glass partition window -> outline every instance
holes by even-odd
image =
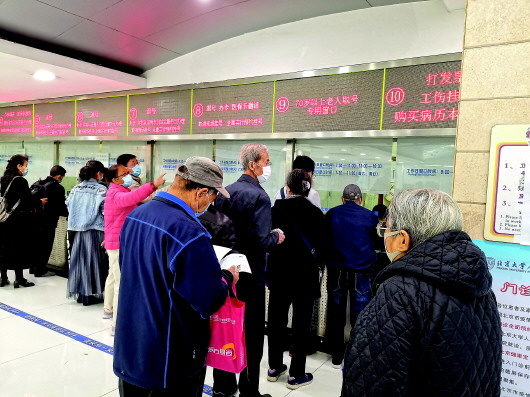
[[[95,159],[101,161],[106,167],[116,164],[116,160],[119,155],[126,153],[135,154],[143,170],[141,176],[143,183],[150,181],[150,146],[146,142],[114,141],[103,141],[100,145],[100,141],[85,141],[69,142],[61,142],[59,146],[59,165],[62,165],[67,171],[63,184],[68,193],[78,182],[78,177],[80,169],[85,166],[87,161]]]
[[[224,176],[224,183],[227,185],[237,181],[243,172],[239,159],[241,148],[247,143],[257,143],[267,145],[271,166],[271,177],[262,186],[272,200],[279,189],[284,186],[285,180],[287,142],[284,140],[254,140],[252,141],[217,141],[216,146],[216,162],[220,165],[223,170]]]
[[[395,193],[405,189],[416,189],[421,188],[438,189],[452,195],[452,186],[454,162],[454,146],[455,140],[453,137],[425,138],[411,138],[399,138],[397,142],[397,153],[395,187]]]
[[[163,173],[166,173],[166,185],[171,184],[175,176],[175,170],[178,165],[184,163],[187,158],[193,156],[212,158],[213,150],[213,142],[208,140],[203,140],[199,141],[190,141],[172,142],[164,141],[155,143],[153,161],[153,177],[156,178]]]
[[[355,184],[359,186],[364,194],[385,194],[389,192],[392,172],[392,139],[368,139],[350,138],[348,139],[307,140],[298,140],[295,144],[295,155],[305,155],[311,157],[316,163],[313,179],[313,187],[319,192],[323,209],[325,210],[341,204],[341,198],[344,187],[349,184]]]
[[[48,176],[50,170],[54,165],[55,146],[53,142],[32,142],[28,143],[25,143],[26,154],[29,158],[29,163],[28,165],[29,169],[26,178],[30,185],[39,179],[44,179]]]

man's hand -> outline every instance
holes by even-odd
[[[42,206],[44,206],[48,203],[48,199],[47,198],[44,198],[40,199],[40,200],[42,204]]]
[[[278,230],[274,231],[277,233],[279,237],[278,240],[277,244],[281,244],[285,240],[285,236],[284,233],[283,233]]]
[[[164,173],[158,177],[153,183],[153,185],[157,188],[163,185],[166,181],[167,180],[163,177],[167,174],[165,173]]]
[[[233,276],[233,283],[236,284],[238,282],[239,278],[239,273],[236,269],[236,267],[237,266],[233,265],[231,267],[227,269],[227,270],[231,272]]]

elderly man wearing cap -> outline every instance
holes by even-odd
[[[120,260],[121,272],[120,301],[124,302],[117,318],[114,359],[114,372],[119,378],[120,397],[173,395],[184,397],[202,396],[205,371],[205,362],[209,339],[209,316],[218,310],[225,302],[231,283],[237,281],[238,277],[233,268],[221,271],[208,234],[196,217],[204,212],[219,193],[226,197],[230,196],[222,185],[223,175],[219,166],[209,159],[200,157],[191,157],[177,169],[175,179],[168,192],[160,192],[152,201],[133,210],[127,218],[121,232]]]
[[[376,229],[378,218],[373,212],[361,206],[363,198],[360,188],[353,183],[345,187],[342,198],[343,205],[332,208],[326,215],[326,234],[329,239],[327,261],[328,277],[327,281],[328,297],[328,311],[326,337],[330,344],[332,356],[332,364],[334,368],[340,368],[343,360],[345,348],[344,341],[344,328],[346,324],[346,312],[348,291],[350,295],[350,322],[353,328],[358,315],[370,301],[370,277],[377,258],[374,247],[377,238]]]

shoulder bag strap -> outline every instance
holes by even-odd
[[[3,197],[5,198],[14,180],[20,176],[15,176],[10,182],[4,193]],[[11,215],[19,205],[21,201],[20,198],[14,205],[9,212],[9,215]]]

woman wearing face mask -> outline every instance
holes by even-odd
[[[135,190],[141,186],[142,186],[142,180],[140,176],[142,173],[142,169],[140,164],[136,156],[132,154],[123,154],[118,157],[116,161],[117,165],[121,165],[131,170],[129,179],[131,184],[127,187],[131,190]]]
[[[8,210],[12,212],[8,219],[0,225],[0,267],[1,273],[0,288],[10,284],[7,274],[8,269],[15,271],[15,277],[14,288],[29,287],[36,285],[23,277],[23,270],[35,266],[34,250],[28,249],[27,242],[33,240],[33,234],[37,229],[35,212],[38,207],[42,207],[48,200],[33,198],[27,181],[24,177],[28,172],[28,156],[18,154],[10,157],[3,176],[0,180],[1,195],[6,197]]]
[[[359,316],[352,332],[345,359],[342,397],[357,396],[418,396],[426,394],[436,396],[467,396],[472,397],[499,396],[502,364],[502,332],[495,296],[491,288],[492,280],[484,254],[462,230],[463,218],[456,202],[447,194],[437,190],[420,189],[401,191],[388,206],[387,224],[378,227],[384,233],[386,253],[391,261],[375,278],[375,296]]]
[[[107,190],[104,186],[98,183],[104,176],[105,169],[99,164],[95,163],[81,168],[79,176],[81,183],[73,187],[66,201],[69,213],[68,224],[68,236],[70,247],[70,266],[67,291],[67,297],[77,297],[77,302],[86,305],[102,302],[104,285],[108,269],[107,257],[102,247],[104,231],[103,206]]]
[[[110,186],[105,199],[104,209],[105,217],[105,246],[109,259],[109,273],[105,283],[105,291],[103,319],[113,318],[112,323],[111,334],[114,334],[118,304],[118,299],[120,279],[119,254],[119,234],[127,216],[140,202],[150,195],[165,183],[164,174],[151,183],[145,184],[132,192],[130,188],[133,181],[130,173],[130,169],[120,164],[111,166],[108,170],[107,176],[111,181]]]

